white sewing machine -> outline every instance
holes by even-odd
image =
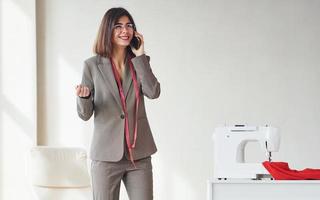
[[[259,142],[261,147],[266,153],[266,159],[271,160],[271,152],[279,151],[280,140],[280,136],[277,128],[267,126],[255,127],[257,126],[235,125],[231,126],[220,127],[216,128],[213,135],[214,145],[214,178],[221,179],[237,178],[254,179],[258,179],[265,176],[269,174],[265,168],[263,167],[262,163],[246,163],[244,155],[245,149],[247,143],[252,141]]]
[[[304,199],[311,200],[318,200],[320,195],[320,180],[275,180],[258,178],[265,174],[269,174],[264,168],[261,163],[246,163],[244,157],[246,143],[253,141],[259,142],[261,147],[267,154],[266,159],[271,159],[271,152],[278,151],[280,142],[280,136],[276,128],[266,126],[262,127],[239,125],[228,127],[220,127],[215,129],[213,137],[214,141],[214,178],[207,181],[207,200],[258,200],[283,200],[283,199],[298,200]]]

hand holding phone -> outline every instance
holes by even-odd
[[[139,32],[135,31],[132,39],[130,43],[131,49],[133,53],[137,56],[139,56],[143,54],[144,54],[144,42],[142,34],[138,33]]]
[[[139,49],[139,48],[141,44],[141,42],[139,38],[134,35],[132,39],[130,44],[133,48],[138,49]]]

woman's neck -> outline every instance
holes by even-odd
[[[126,55],[127,53],[126,48],[120,47],[114,47],[112,53],[112,57],[114,64],[115,62],[116,67],[121,68],[123,66],[124,66]]]

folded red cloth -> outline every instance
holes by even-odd
[[[288,163],[284,162],[270,162],[266,161],[262,163],[264,167],[265,167],[275,180],[316,180],[320,179],[320,169],[315,169],[307,168],[303,170],[297,171],[299,170],[294,170],[289,168]]]

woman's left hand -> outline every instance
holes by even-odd
[[[135,48],[131,46],[132,52],[137,56],[139,56],[145,53],[144,50],[144,44],[143,35],[139,33],[136,31],[135,30],[135,35],[134,33],[135,37],[137,37],[140,41],[140,47],[137,49],[135,49]]]

